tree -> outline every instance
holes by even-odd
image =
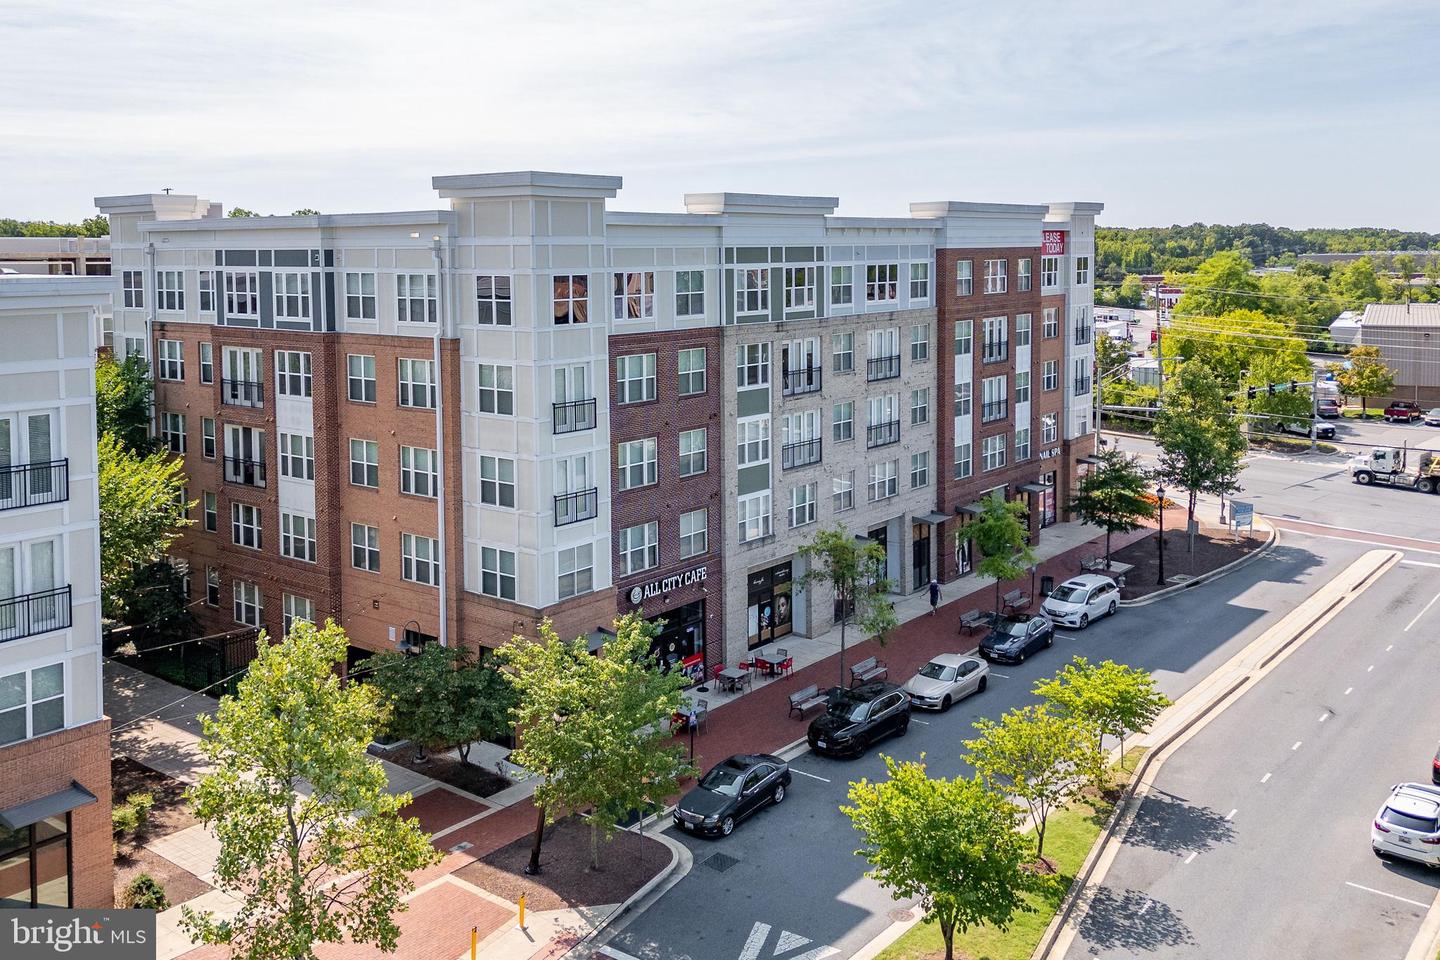
[[[1243,407],[1248,413],[1265,415],[1278,420],[1311,420],[1313,413],[1313,402],[1310,391],[1313,369],[1308,360],[1302,356],[1298,363],[1284,354],[1259,354],[1252,361],[1252,365],[1240,384],[1240,389],[1255,388],[1255,398],[1248,398],[1248,394],[1237,396],[1237,402],[1244,395]],[[1296,382],[1296,390],[1289,390],[1290,382]],[[1269,391],[1272,386],[1276,387],[1275,393]]]
[[[317,210],[310,208],[301,208],[294,211],[291,215],[294,216],[318,216],[320,212]]]
[[[856,852],[872,865],[867,875],[892,892],[896,899],[918,898],[924,921],[938,923],[945,946],[945,960],[954,960],[953,934],[984,922],[1005,931],[1016,913],[1034,912],[1023,896],[1035,883],[1021,868],[1028,855],[1029,842],[1018,830],[1024,813],[1006,798],[987,789],[978,779],[928,778],[922,754],[921,762],[900,762],[884,756],[889,780],[873,783],[866,778],[850,785],[849,805],[841,808],[861,834],[863,846]]]
[[[1343,266],[1338,266],[1333,269],[1331,277],[1331,286],[1337,296],[1344,300],[1348,308],[1360,308],[1367,304],[1380,301],[1383,296],[1383,289],[1373,261],[1369,256],[1359,258]]]
[[[885,575],[888,560],[884,546],[872,541],[860,540],[840,526],[820,530],[796,552],[806,560],[807,569],[800,579],[804,584],[823,583],[829,586],[841,611],[840,660],[840,686],[845,686],[847,679],[845,662],[847,627],[852,620],[865,632],[876,637],[883,645],[888,631],[899,625],[888,594],[892,584]]]
[[[228,214],[229,218],[257,218],[263,215],[246,208],[238,207],[233,207]]]
[[[1393,391],[1395,383],[1393,373],[1383,359],[1380,348],[1372,345],[1362,345],[1351,348],[1345,363],[1327,365],[1327,369],[1334,373],[1341,390],[1348,396],[1358,396],[1362,403],[1362,417],[1368,416],[1368,397],[1386,397]]]
[[[1287,373],[1286,380],[1292,377],[1309,379],[1311,368],[1305,354],[1305,340],[1292,336],[1285,325],[1257,310],[1235,310],[1212,318],[1196,319],[1176,318],[1164,339],[1164,356],[1185,361],[1199,361],[1211,370],[1223,384],[1232,389],[1241,383],[1245,372],[1263,363]]]
[[[1027,808],[1035,825],[1037,841],[1035,855],[1042,862],[1047,821],[1050,813],[1065,806],[1076,788],[1087,780],[1095,765],[1099,744],[1081,728],[1069,720],[1051,713],[1044,704],[1014,709],[1003,715],[999,723],[984,718],[974,724],[979,736],[964,743],[969,753],[967,760],[987,786],[1003,795],[1020,799]]]
[[[414,887],[410,873],[437,863],[441,856],[414,819],[399,816],[410,796],[389,794],[384,770],[365,752],[386,718],[379,691],[372,685],[342,682],[337,667],[345,661],[347,640],[343,629],[329,621],[322,629],[298,620],[281,643],[269,644],[262,633],[257,655],[234,696],[222,698],[216,716],[202,716],[201,751],[215,770],[188,792],[198,818],[216,833],[220,847],[215,869],[218,886],[240,899],[238,912],[230,920],[186,907],[181,926],[203,943],[229,945],[236,954],[259,960],[316,957],[314,945],[345,940],[393,952],[400,932],[393,915],[406,908],[404,898]]]
[[[633,613],[615,620],[615,635],[592,655],[584,638],[562,642],[546,619],[536,640],[515,636],[496,653],[510,669],[503,675],[515,687],[516,701],[511,713],[520,742],[511,759],[539,776],[534,798],[537,822],[527,873],[539,873],[544,829],[558,811],[596,807],[591,830],[600,829],[608,840],[619,817],[638,809],[643,816],[656,809],[678,790],[679,779],[691,772],[673,738],[663,728],[664,722],[680,709],[685,678],[681,671],[661,672],[649,654],[654,627]],[[598,867],[598,854],[592,833],[592,857]]]
[[[1033,690],[1061,717],[1086,730],[1098,748],[1106,735],[1118,739],[1123,760],[1126,734],[1145,731],[1171,702],[1155,689],[1153,677],[1146,671],[1108,660],[1092,665],[1086,658],[1077,656],[1053,677],[1037,682]],[[1090,774],[1097,786],[1103,783],[1103,753]]]
[[[1407,283],[1417,272],[1417,260],[1411,253],[1399,253],[1392,260],[1392,267],[1396,272],[1399,279],[1402,283]]]
[[[1240,253],[1228,250],[1211,255],[1188,277],[1178,278],[1185,289],[1173,312],[1176,318],[1193,317],[1218,317],[1232,310],[1260,310],[1259,282],[1250,272],[1253,264]]]
[[[1138,529],[1144,520],[1154,518],[1157,506],[1149,499],[1149,476],[1135,455],[1126,455],[1112,448],[1097,455],[1099,461],[1088,474],[1082,477],[1070,502],[1070,510],[1082,520],[1103,528],[1106,534],[1105,561],[1108,570],[1111,556],[1111,537],[1114,532],[1128,532]]]
[[[510,730],[510,712],[514,705],[514,689],[488,659],[480,660],[470,648],[427,644],[417,656],[389,651],[360,662],[356,674],[380,688],[390,708],[385,730],[394,736],[434,750],[457,749],[466,764],[473,742],[502,736]]]
[[[995,578],[995,614],[999,615],[1001,608],[1001,582],[1018,578],[1037,562],[1035,555],[1027,543],[1028,531],[1023,519],[1026,515],[1025,507],[1018,503],[991,496],[981,500],[982,512],[957,532],[957,537],[965,537],[974,541],[982,556],[975,568],[979,574]]]
[[[1095,382],[1099,383],[1102,378],[1124,377],[1129,361],[1128,342],[1101,333],[1094,337],[1095,353]]]
[[[117,437],[107,433],[100,438],[97,449],[100,522],[102,606],[107,617],[121,617],[131,600],[136,570],[161,558],[183,528],[192,524],[187,515],[196,501],[184,501],[185,479],[182,460],[160,451],[142,457],[128,451]]]
[[[104,215],[97,215],[84,219],[80,224],[79,235],[92,238],[107,237],[110,229],[108,217]]]
[[[1229,495],[1239,489],[1238,478],[1246,445],[1237,421],[1227,407],[1223,385],[1209,369],[1198,361],[1183,364],[1167,385],[1164,405],[1156,419],[1154,435],[1161,452],[1157,475],[1163,481],[1185,489],[1188,495],[1187,512],[1190,552],[1194,547],[1194,519],[1198,495],[1204,493],[1219,496]]]
[[[156,444],[150,433],[153,386],[148,364],[142,356],[132,355],[119,362],[108,356],[98,357],[96,363],[96,401],[97,435],[111,434],[118,438],[126,450],[140,455],[154,450]]]
[[[156,561],[136,567],[133,571],[125,592],[123,610],[119,611],[121,621],[129,630],[110,634],[116,641],[129,640],[139,652],[188,639],[196,635],[196,619],[191,611],[185,589],[185,577],[181,570],[165,556]]]

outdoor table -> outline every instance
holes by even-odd
[[[777,662],[761,656],[753,656],[752,661],[757,669],[762,671],[767,675],[774,675]]]
[[[732,691],[737,690],[741,682],[747,678],[748,672],[736,667],[728,667],[719,671],[718,675],[725,684],[725,689]]]

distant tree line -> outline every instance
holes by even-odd
[[[49,221],[31,221],[0,217],[0,237],[104,237],[109,235],[108,218],[100,214],[86,219],[78,224]]]

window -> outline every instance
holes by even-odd
[[[982,439],[982,469],[986,471],[997,469],[1006,465],[1007,455],[1007,434],[1002,434]]]
[[[1015,402],[1017,405],[1023,403],[1028,403],[1031,397],[1030,390],[1031,373],[1028,371],[1017,370],[1015,377]]]
[[[983,337],[982,346],[982,362],[986,363],[1004,361],[1008,355],[1008,338],[1007,321],[1005,317],[993,317],[982,320]]]
[[[1058,360],[1047,360],[1043,362],[1042,371],[1042,391],[1052,391],[1058,389],[1059,384],[1058,377]]]
[[[437,277],[432,274],[398,274],[396,278],[397,290],[397,320],[401,322],[432,323],[437,321],[438,300],[437,295]]]
[[[781,457],[782,469],[790,469],[820,462],[822,455],[822,443],[820,437],[820,410],[812,409],[783,414],[781,426]]]
[[[1074,343],[1078,346],[1091,344],[1092,336],[1092,327],[1087,307],[1079,306],[1075,312]]]
[[[1089,284],[1090,280],[1090,258],[1087,256],[1078,256],[1075,261],[1076,265],[1076,284],[1081,286]]]
[[[679,543],[679,554],[681,559],[702,555],[708,552],[708,509],[701,509],[684,513],[680,517],[679,528],[680,532]]]
[[[344,276],[346,303],[346,320],[373,320],[377,319],[376,300],[376,274],[372,272],[346,272]]]
[[[379,488],[378,467],[378,442],[352,438],[349,442],[350,450],[350,482],[355,485],[373,488]]]
[[[218,532],[218,506],[216,493],[207,491],[202,491],[202,506],[203,528],[206,532]]]
[[[613,317],[617,320],[654,318],[654,272],[644,272],[614,272],[613,277]]]
[[[973,354],[973,320],[960,320],[955,322],[955,331],[954,352],[956,356],[966,356],[965,364],[970,362],[968,355]]]
[[[514,552],[488,547],[481,547],[481,592],[488,595],[510,600],[516,599],[516,556]]]
[[[477,313],[478,323],[483,325],[512,326],[512,306],[511,277],[503,275],[479,275],[476,279]]]
[[[1017,348],[1031,346],[1032,322],[1032,314],[1017,314],[1015,322],[1015,343]]]
[[[866,266],[866,303],[881,303],[892,302],[898,299],[898,264],[871,264]]]
[[[845,401],[834,404],[832,408],[832,438],[836,443],[853,439],[854,401]]]
[[[808,309],[814,307],[816,290],[816,268],[812,266],[788,267],[784,269],[785,293],[785,309]]]
[[[1075,437],[1082,437],[1090,432],[1088,414],[1082,411],[1076,414],[1075,421]]]
[[[400,484],[402,493],[425,497],[438,497],[438,457],[434,449],[400,445]],[[512,503],[513,507],[513,463],[512,465]]]
[[[347,355],[348,398],[352,401],[374,403],[377,397],[375,356],[371,355]]]
[[[123,305],[128,308],[144,308],[143,281],[143,272],[138,270],[127,270],[122,272]]]
[[[560,600],[590,592],[593,588],[593,544],[585,543],[557,551],[557,595]]]
[[[832,510],[837,513],[846,511],[854,508],[854,470],[839,476],[832,478]]]
[[[480,456],[480,496],[483,504],[513,509],[516,505],[516,462],[512,459],[490,456]]]
[[[172,453],[185,454],[186,448],[185,414],[165,412],[161,416],[161,436],[162,442]]]
[[[972,393],[973,385],[971,381],[956,383],[954,392],[955,402],[954,417],[969,417],[972,413]]]
[[[1017,428],[1015,434],[1015,457],[1016,463],[1030,459],[1030,430],[1027,426],[1023,428]]]
[[[1059,257],[1041,257],[1041,284],[1043,288],[1055,287],[1059,285]]]
[[[621,356],[616,359],[617,402],[622,404],[654,401],[657,395],[656,366],[656,353]]]
[[[1042,438],[1042,444],[1050,444],[1056,442],[1058,438],[1058,414],[1052,413],[1041,416]]]
[[[921,488],[927,486],[929,482],[929,452],[919,452],[911,455],[910,472],[910,485],[912,489]]]
[[[708,468],[708,455],[707,428],[699,428],[680,432],[678,440],[679,450],[679,474],[683,477],[692,476],[705,473]]]
[[[912,390],[910,399],[911,419],[912,426],[927,423],[929,419],[929,388],[920,388]]]
[[[0,745],[40,736],[62,729],[64,725],[64,664],[57,663],[0,677]],[[13,853],[7,843],[0,839],[0,855],[9,861]],[[5,904],[9,906],[19,905],[7,883]],[[36,891],[42,906],[47,895],[43,888]],[[27,894],[23,905],[29,906],[35,899]],[[68,901],[49,905],[68,906]],[[41,829],[54,830],[43,826],[50,821],[42,821]],[[7,874],[14,872],[8,869],[12,864],[7,862]],[[28,889],[28,870],[24,881]]]
[[[789,509],[789,526],[793,528],[812,523],[816,520],[816,508],[817,486],[815,482],[795,486],[791,490],[791,501]]]
[[[202,418],[202,456],[206,459],[215,459],[217,442],[216,427],[215,419],[209,418]]]
[[[838,373],[851,372],[854,368],[854,332],[832,334],[832,344],[833,370]]]
[[[1007,261],[1002,259],[986,259],[984,263],[984,294],[999,294],[1008,292]]]
[[[141,338],[125,336],[124,341],[124,357],[136,356],[142,358],[147,356],[145,339]]]
[[[768,288],[770,271],[767,267],[735,269],[735,310],[737,314],[748,314],[769,312]]]
[[[897,462],[892,460],[880,463],[873,463],[868,466],[868,500],[874,502],[895,496],[898,491],[898,479]]]
[[[202,268],[198,273],[199,311],[203,313],[213,313],[215,309],[214,290],[214,271]]]
[[[742,543],[770,536],[772,529],[772,502],[770,490],[740,497],[737,503],[737,521],[739,538]]]
[[[1003,376],[986,378],[982,382],[982,422],[992,422],[1004,419],[1008,414],[1008,376]]]
[[[294,624],[299,621],[315,624],[314,604],[310,599],[296,596],[286,593],[283,597],[283,605],[282,628],[284,633],[288,635]]]
[[[838,306],[849,305],[853,303],[853,266],[836,266],[830,268],[830,306]]]
[[[618,443],[616,464],[619,480],[619,489],[623,491],[658,483],[657,456],[658,442],[657,438],[649,438],[640,440]]]
[[[896,393],[867,397],[867,447],[871,448],[898,442],[900,438],[899,397]]]
[[[756,386],[765,386],[769,385],[770,361],[770,344],[766,342],[740,345],[737,349],[737,383],[740,388]]]
[[[226,271],[224,275],[225,285],[225,308],[227,317],[259,318],[259,274],[253,271]]]
[[[262,534],[260,509],[254,506],[237,502],[232,504],[232,541],[238,545],[258,550],[262,548]]]
[[[1032,290],[1032,264],[1033,262],[1031,258],[1020,258],[1017,262],[1017,290],[1020,292],[1028,292]]]
[[[307,352],[293,351],[276,351],[277,392],[280,395],[301,398],[310,398],[312,394],[312,385],[311,354]]]
[[[220,573],[215,567],[206,567],[206,587],[205,602],[207,606],[218,607],[220,603]]]
[[[1094,358],[1086,356],[1074,358],[1073,371],[1074,396],[1082,396],[1090,392],[1091,386],[1091,372]]]
[[[157,372],[160,379],[171,381],[184,381],[183,342],[178,340],[160,339],[158,343],[158,367]]]
[[[282,556],[313,563],[317,560],[316,518],[280,511],[281,544],[280,551]]]
[[[561,325],[584,324],[588,322],[588,275],[556,275],[553,279],[553,304],[554,324]]]
[[[199,345],[200,371],[200,382],[208,384],[214,382],[213,344],[208,341],[201,341]]]
[[[957,443],[955,447],[954,474],[954,479],[964,479],[970,477],[973,471],[972,452],[972,446],[970,442]]]
[[[398,402],[399,406],[427,409],[435,409],[435,366],[433,360],[402,358],[397,361],[398,369]]]
[[[277,444],[281,476],[295,480],[313,481],[315,468],[314,459],[314,436],[292,433],[280,432],[277,437]]]
[[[929,268],[929,263],[920,262],[909,264],[910,283],[909,288],[909,297],[910,301],[928,300],[930,295]]]
[[[973,260],[958,260],[956,264],[956,296],[969,296],[973,294]]]
[[[508,416],[514,416],[514,366],[480,363],[478,371],[479,395],[479,412]]]
[[[688,317],[703,316],[705,309],[705,275],[703,270],[680,270],[675,273],[676,295],[676,317]]]
[[[917,324],[910,327],[910,356],[912,362],[924,361],[929,359],[929,324]]]
[[[371,572],[380,572],[379,528],[359,523],[351,523],[352,567]]]
[[[768,462],[770,455],[770,419],[767,414],[737,421],[737,465],[742,467],[755,464]]]
[[[654,521],[621,529],[619,539],[617,576],[622,577],[653,568],[659,565],[659,523]]]
[[[440,568],[438,540],[424,536],[406,533],[401,533],[402,578],[409,581],[438,587],[440,579]]]
[[[309,320],[311,316],[311,277],[309,273],[275,271],[272,276],[274,293],[275,319]]]
[[[900,376],[899,328],[885,328],[869,331],[867,337],[867,380],[874,381],[893,378]]]
[[[263,614],[262,597],[258,585],[236,580],[233,585],[233,605],[235,622],[254,627],[261,627]]]
[[[707,388],[706,375],[706,364],[707,358],[706,347],[680,349],[677,354],[677,386],[679,395],[683,396],[701,394],[705,393]]]

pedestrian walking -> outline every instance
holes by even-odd
[[[940,587],[937,579],[932,578],[929,585],[929,594],[931,610],[930,611],[931,615],[935,614],[940,597]]]

